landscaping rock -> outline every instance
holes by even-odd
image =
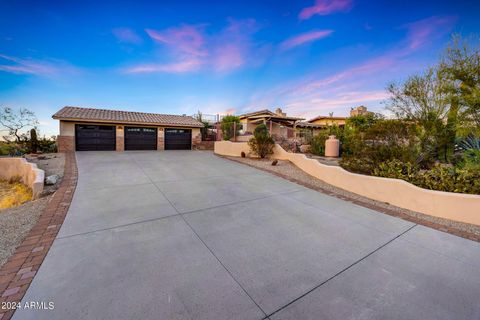
[[[59,175],[55,174],[53,175],[51,175],[45,178],[45,184],[48,185],[55,185],[58,181],[60,177]]]

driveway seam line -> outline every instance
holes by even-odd
[[[142,171],[155,186],[163,195],[174,209],[180,216],[187,226],[189,227],[199,240],[207,249],[218,262],[224,269],[232,279],[242,290],[247,296],[260,310],[265,316],[264,318],[268,318],[266,313],[257,303],[237,280],[228,269],[213,252],[207,244],[203,240],[198,234],[193,227],[189,224],[185,218],[182,213],[178,212],[177,208],[172,204],[170,200],[160,189],[144,171],[140,166],[139,166]],[[139,164],[134,160],[133,160],[136,165]]]
[[[231,272],[221,261],[215,254],[212,250],[204,241],[191,225],[188,222],[182,214],[181,215],[182,218],[192,231],[210,252],[218,262],[226,271],[230,276],[238,285],[251,300],[262,312],[265,316],[264,318],[268,318],[267,314],[253,298],[247,291],[239,282],[233,275]]]
[[[273,312],[267,315],[264,319],[265,320],[284,309],[311,293],[325,284],[348,270],[369,257],[383,248],[394,241],[402,236],[417,226],[417,223],[406,230],[396,236],[377,248],[360,259],[351,264],[324,281],[319,284],[301,295]]]
[[[275,194],[263,197],[246,200],[228,204],[224,204],[216,206],[200,209],[180,213],[161,190],[159,190],[155,183],[152,183],[155,187],[165,198],[177,213],[171,215],[155,218],[148,219],[124,224],[117,225],[110,227],[98,229],[80,233],[71,234],[59,237],[54,240],[67,239],[73,237],[86,235],[115,229],[139,224],[144,223],[156,221],[179,216],[185,214],[196,214],[206,210],[215,209],[227,206],[250,202],[253,201],[261,200],[280,195],[288,194],[289,192]]]

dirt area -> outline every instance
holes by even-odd
[[[422,221],[430,222],[476,235],[480,237],[480,226],[469,224],[431,216],[401,208],[385,203],[376,201],[336,187],[329,184],[306,173],[293,164],[288,161],[279,161],[276,166],[271,166],[272,160],[251,158],[224,157],[225,158],[242,163],[267,171],[271,172],[284,177],[294,182],[297,182],[313,189],[319,189],[328,191],[340,197],[357,200],[370,205],[382,208],[415,218]]]
[[[14,252],[16,248],[23,240],[30,230],[35,224],[53,195],[54,191],[58,189],[61,179],[59,179],[55,185],[45,187],[44,191],[41,198],[36,200],[27,202],[22,205],[8,209],[0,210],[0,266],[3,265]],[[45,177],[53,174],[57,174],[63,178],[64,163],[65,159],[63,154],[42,154],[44,155],[34,157],[28,156],[25,158],[30,162],[36,163],[39,168],[45,171]]]

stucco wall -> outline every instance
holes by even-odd
[[[399,207],[434,216],[468,223],[480,225],[480,196],[429,190],[418,187],[402,180],[369,176],[351,173],[339,167],[324,165],[313,159],[309,159],[303,154],[288,153],[277,144],[274,149],[273,158],[290,161],[305,172],[330,184],[348,191],[382,202],[386,202]],[[239,157],[242,150],[248,154],[249,150],[247,143],[238,142],[234,143],[227,141],[216,141],[214,150],[216,154]]]
[[[27,162],[24,158],[0,158],[0,178],[2,179],[9,180],[16,177],[20,177],[23,184],[24,184],[31,188],[33,197],[35,199],[39,197],[43,190],[44,184],[44,170],[38,169],[36,164],[31,163]]]

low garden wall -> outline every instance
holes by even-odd
[[[281,160],[288,160],[305,172],[332,185],[357,194],[379,201],[388,203],[406,209],[442,218],[480,225],[480,195],[463,194],[429,190],[421,188],[402,180],[370,176],[352,173],[339,167],[323,165],[316,160],[307,158],[304,154],[289,153],[279,146],[275,144],[273,158]],[[241,142],[217,141],[213,152],[220,155],[239,157],[242,151],[248,154],[250,150],[247,143]]]
[[[8,180],[17,178],[18,177],[20,178],[22,183],[26,185],[32,189],[32,196],[34,200],[39,197],[43,190],[44,184],[44,170],[38,169],[36,164],[31,163],[27,162],[24,158],[0,158],[0,179]]]

